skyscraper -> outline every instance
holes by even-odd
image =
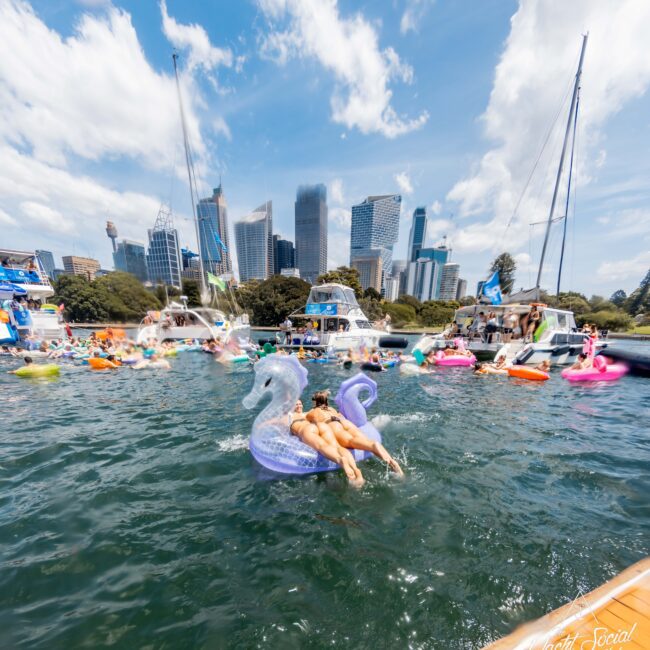
[[[420,257],[414,262],[409,262],[409,269],[406,293],[415,297],[422,302],[433,300],[438,298],[438,285],[439,287],[442,271],[442,266],[433,259],[424,257]]]
[[[295,205],[295,265],[300,271],[301,277],[312,284],[316,283],[318,276],[326,272],[327,268],[328,236],[327,221],[328,217],[327,196],[327,189],[322,183],[315,185],[304,185],[298,187]]]
[[[52,252],[44,250],[36,250],[35,252],[40,261],[43,268],[48,277],[53,278],[53,273],[56,265],[54,259]]]
[[[295,258],[293,242],[284,239],[279,235],[273,235],[274,263],[274,274],[280,274],[282,269],[295,268]]]
[[[360,204],[352,206],[351,239],[350,264],[353,268],[355,259],[366,259],[370,256],[380,255],[382,262],[382,286],[383,284],[383,275],[389,275],[392,268],[392,258],[393,248],[398,238],[399,220],[401,208],[401,195],[381,195],[379,196],[370,196]],[[372,254],[368,251],[378,251]]]
[[[205,271],[218,275],[232,272],[232,264],[230,254],[227,214],[227,204],[223,192],[221,183],[213,192],[212,197],[201,199],[197,205],[197,214],[200,251]]]
[[[418,253],[423,248],[426,238],[427,224],[426,207],[417,207],[413,213],[413,218],[409,236],[408,253],[408,261],[413,262],[419,257]]]
[[[358,251],[356,256],[351,260],[350,266],[358,271],[360,283],[363,289],[373,288],[380,293],[382,289],[384,266],[383,268],[382,249],[366,249]]]
[[[391,276],[393,278],[398,279],[399,283],[398,288],[398,297],[407,293],[407,285],[408,273],[407,275],[408,264],[406,260],[394,260],[393,262]]]
[[[235,224],[235,235],[239,268],[240,281],[245,282],[252,279],[265,280],[273,274],[273,249],[272,226],[272,202],[268,201],[251,213]]]
[[[173,226],[172,214],[169,210],[161,206],[153,229],[148,231],[149,245],[146,258],[148,277],[153,284],[163,283],[169,286],[181,288],[181,257],[177,231]]]
[[[115,270],[130,273],[136,277],[142,282],[146,282],[148,277],[147,272],[145,249],[144,244],[137,242],[124,239],[116,245],[116,249],[113,253],[114,266]]]
[[[440,292],[440,300],[456,300],[459,273],[460,269],[460,264],[449,262],[443,265]]]
[[[94,280],[96,274],[100,269],[100,264],[97,260],[90,258],[75,256],[63,256],[62,259],[65,271],[66,274],[83,276],[90,281]]]
[[[459,278],[458,283],[456,295],[456,300],[460,300],[466,296],[467,288],[467,280]]]
[[[414,290],[419,291],[421,295],[426,295],[425,300],[440,299],[443,266],[447,263],[450,254],[450,250],[444,243],[443,245],[429,248],[422,248],[417,251],[417,256],[415,261],[409,262],[407,269],[407,293],[414,295],[410,292]],[[417,266],[417,262],[428,260],[435,264],[438,268],[435,274],[431,271],[427,271],[426,281],[423,276],[424,270]],[[425,289],[421,289],[421,281],[427,283],[431,278],[434,282],[434,285]]]

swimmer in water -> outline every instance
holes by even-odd
[[[290,432],[307,445],[329,460],[340,466],[344,471],[351,485],[361,487],[365,481],[350,452],[338,444],[331,429],[325,426],[321,427],[308,421],[304,412],[302,401],[298,399],[293,412],[289,414]]]
[[[358,449],[371,452],[387,464],[398,476],[403,476],[403,472],[397,461],[390,455],[382,444],[367,437],[351,422],[345,418],[328,404],[329,391],[317,391],[313,397],[314,407],[305,415],[308,421],[317,425],[324,424],[329,425],[339,445],[348,449]]]
[[[28,367],[32,365],[33,365],[33,360],[30,356],[26,356],[23,358],[24,364],[23,368],[24,367]],[[17,373],[19,369],[15,369],[15,370],[8,371],[8,374],[15,374]]]

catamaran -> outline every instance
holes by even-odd
[[[453,322],[442,334],[423,336],[414,347],[425,354],[435,348],[444,347],[450,339],[459,336],[464,337],[467,347],[480,359],[491,359],[497,356],[504,356],[508,362],[516,364],[536,364],[548,359],[554,365],[572,364],[582,349],[585,336],[577,331],[573,312],[549,307],[541,302],[541,280],[550,232],[554,217],[563,171],[568,142],[572,130],[573,134],[566,198],[565,214],[559,218],[563,220],[563,235],[557,283],[557,293],[559,294],[565,243],[575,144],[581,74],[588,35],[584,35],[573,91],[551,205],[548,218],[535,287],[503,298],[498,304],[480,304],[460,308],[455,312]],[[532,336],[523,336],[529,314],[534,310],[540,312],[539,320]],[[503,317],[508,311],[515,315],[517,325],[505,334]],[[481,320],[486,320],[490,312],[494,313],[493,322],[497,325],[492,333],[480,327]],[[603,341],[597,343],[598,348],[607,347]]]
[[[8,249],[0,249],[0,344],[14,344],[31,336],[40,340],[62,339],[66,337],[65,325],[60,310],[55,305],[47,304],[46,300],[55,293],[48,277],[36,253],[32,251],[19,251]]]
[[[404,348],[409,344],[405,338],[392,336],[387,330],[377,329],[368,319],[357,302],[353,289],[338,283],[330,283],[312,286],[305,308],[290,314],[289,318],[293,321],[304,323],[280,334],[280,347],[295,349],[302,347],[306,349],[315,349],[330,354],[363,347],[369,348]]]
[[[203,341],[218,338],[225,342],[235,340],[241,348],[246,348],[250,341],[250,326],[247,314],[242,314],[238,316],[231,314],[227,317],[222,310],[207,307],[193,308],[188,307],[186,298],[181,295],[181,302],[171,301],[164,309],[157,313],[150,312],[144,320],[138,331],[137,340],[138,344],[144,344],[153,339],[158,341],[175,340],[198,340]]]

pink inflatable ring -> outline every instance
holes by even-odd
[[[608,363],[603,356],[598,356],[593,359],[593,367],[582,369],[566,369],[562,371],[562,377],[572,382],[589,381],[613,381],[619,379],[627,373],[628,369],[626,365],[618,363]]]
[[[469,356],[453,354],[455,355],[445,355],[442,351],[438,351],[434,357],[436,365],[445,366],[472,366],[476,363],[476,359],[474,355]]]

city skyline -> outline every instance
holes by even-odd
[[[141,241],[161,202],[172,204],[181,245],[196,249],[171,63],[172,47],[180,51],[180,77],[202,198],[222,175],[227,190],[231,222],[249,211],[251,194],[262,193],[275,203],[277,232],[291,233],[295,187],[306,182],[322,181],[328,192],[328,269],[346,263],[351,208],[371,192],[402,194],[403,210],[394,258],[407,259],[409,217],[416,206],[427,206],[429,236],[435,241],[446,233],[470,287],[486,277],[490,261],[506,249],[518,262],[516,288],[534,285],[544,228],[528,225],[547,219],[552,185],[547,170],[556,167],[563,119],[552,125],[555,114],[565,115],[564,90],[572,81],[582,32],[590,30],[581,94],[575,216],[571,205],[564,289],[608,295],[619,288],[631,291],[650,265],[648,123],[650,72],[643,36],[650,23],[648,4],[550,0],[539,6],[532,2],[474,3],[469,11],[428,1],[295,3],[261,2],[223,3],[217,12],[205,12],[197,2],[61,2],[7,0],[0,9],[0,40],[10,48],[0,64],[0,85],[12,102],[5,111],[0,150],[4,181],[0,187],[0,224],[11,245],[97,258],[107,268],[112,254],[101,231],[107,218],[117,222],[125,239]],[[542,287],[554,290],[559,253],[560,226],[555,225]],[[24,48],[40,38],[51,55],[37,64]],[[327,60],[323,43],[348,43],[355,36],[360,53],[342,46]],[[547,132],[550,136],[530,186],[523,192]],[[303,29],[310,21],[328,25],[321,35]],[[79,89],[53,101],[52,87]]]

